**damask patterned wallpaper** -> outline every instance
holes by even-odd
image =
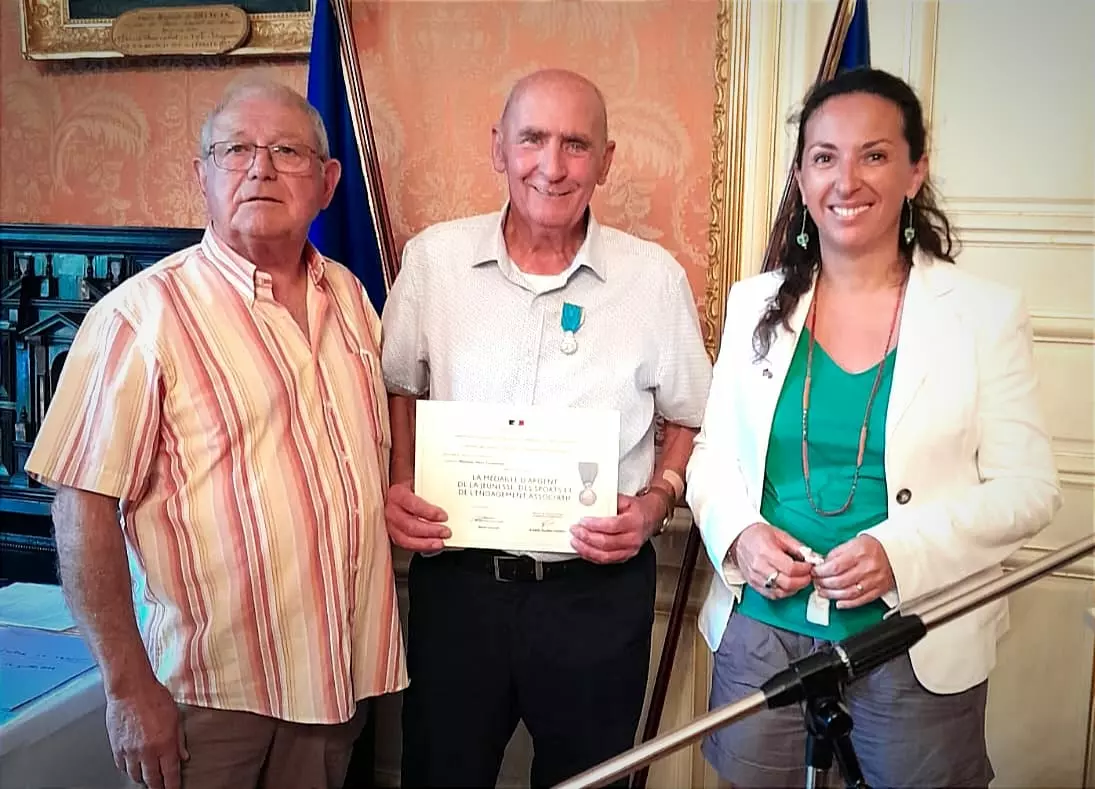
[[[708,226],[716,0],[600,2],[558,0],[554,2],[354,2],[355,29],[397,243],[435,221],[499,208],[504,197],[503,182],[489,166],[489,129],[513,80],[537,67],[558,66],[576,69],[598,82],[608,100],[610,132],[618,144],[613,172],[593,203],[601,221],[662,243],[685,266],[698,298],[703,291]],[[229,82],[246,71],[264,71],[304,92],[307,61],[165,61],[143,67],[111,61],[30,63],[19,54],[19,0],[0,0],[0,222],[200,226],[205,218],[190,166],[201,120]]]

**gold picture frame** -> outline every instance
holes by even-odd
[[[708,264],[703,307],[700,317],[705,346],[711,359],[716,358],[725,320],[726,298],[731,285],[741,277],[743,252],[738,231],[744,223],[744,168],[748,77],[749,5],[727,0],[720,0],[717,13],[715,59],[715,97],[713,116],[710,200],[710,224],[708,236]]]
[[[70,14],[72,0],[20,0],[21,22],[21,49],[25,58],[32,60],[83,59],[92,58],[118,58],[125,57],[112,46],[111,27],[115,16],[93,17]],[[293,11],[249,12],[250,34],[242,46],[227,53],[232,56],[261,56],[307,54],[310,47],[315,0],[308,0],[308,11]],[[178,0],[169,3],[174,6],[198,6],[231,3],[231,0]],[[250,8],[256,6],[273,8],[300,5],[300,2],[258,1],[241,4]],[[112,5],[127,9],[151,7],[151,2],[117,2]]]
[[[780,251],[779,247],[795,198],[793,177],[776,162],[774,139],[784,110],[776,105],[777,65],[781,56],[780,19],[789,0],[718,0],[714,73],[715,98],[713,116],[708,263],[701,321],[706,348],[712,359],[716,357],[725,321],[726,301],[730,287],[743,276],[770,270]],[[811,70],[810,81],[833,77],[858,0],[838,0],[816,77]]]

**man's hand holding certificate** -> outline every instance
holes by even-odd
[[[444,546],[573,553],[571,528],[584,518],[616,516],[617,510],[619,447],[619,413],[611,410],[463,403],[421,400],[417,402],[415,425],[415,491],[417,496],[448,514],[445,524],[451,533]]]

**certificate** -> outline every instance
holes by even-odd
[[[572,553],[570,528],[583,517],[617,515],[620,412],[606,409],[565,408],[419,400],[416,405],[415,446],[415,491],[421,498],[445,510],[452,535],[445,546],[524,551]]]

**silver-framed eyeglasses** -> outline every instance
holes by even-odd
[[[259,149],[267,150],[275,171],[285,174],[301,174],[308,171],[314,158],[318,156],[317,152],[308,146],[297,143],[280,143],[272,145],[259,145],[254,143],[238,141],[220,141],[212,143],[209,147],[209,152],[216,166],[227,171],[245,171],[251,169]]]

